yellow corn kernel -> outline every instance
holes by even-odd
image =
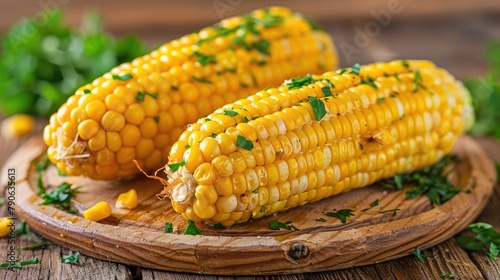
[[[125,193],[121,193],[118,197],[115,203],[115,207],[122,209],[133,209],[137,207],[138,205],[138,197],[137,193],[135,189],[131,189]]]
[[[13,227],[11,224],[12,221],[7,217],[4,217],[0,218],[0,238],[3,237],[7,236],[11,233],[11,229],[15,227]],[[12,228],[10,227],[12,226]]]
[[[1,127],[1,131],[2,135],[5,139],[9,139],[18,138],[26,136],[32,132],[34,127],[34,120],[31,116],[24,114],[16,114],[2,121]]]
[[[111,216],[112,212],[111,208],[107,202],[103,201],[101,201],[96,204],[90,208],[84,211],[83,215],[86,220],[95,221],[99,221],[108,217]]]

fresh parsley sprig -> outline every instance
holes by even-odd
[[[460,236],[456,238],[457,243],[463,248],[467,250],[474,251],[481,251],[487,254],[491,259],[496,260],[500,251],[500,233],[491,225],[483,222],[480,222],[469,225],[468,229],[470,229],[475,235],[471,237],[467,236]]]
[[[338,218],[341,222],[342,223],[346,223],[348,217],[355,216],[355,215],[351,209],[341,209],[341,210],[330,212],[323,213],[326,215],[326,216]]]

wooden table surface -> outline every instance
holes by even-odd
[[[450,1],[397,1],[405,8],[399,13],[393,14],[389,23],[380,27],[380,31],[367,37],[366,43],[359,44],[360,36],[358,32],[363,31],[369,22],[376,21],[374,14],[386,8],[389,1],[355,1],[329,2],[316,0],[314,5],[307,5],[298,1],[289,1],[291,7],[313,16],[333,35],[340,54],[341,67],[349,66],[356,62],[365,63],[373,61],[401,58],[419,58],[432,60],[460,78],[482,75],[488,70],[482,54],[485,44],[494,39],[500,39],[500,4],[496,1],[477,0],[473,2],[467,1],[454,1],[455,5],[450,5]],[[19,257],[22,261],[37,256],[42,264],[26,266],[15,273],[0,269],[0,279],[201,279],[206,280],[221,279],[441,279],[440,275],[454,273],[456,279],[500,279],[500,260],[494,261],[482,253],[471,253],[459,248],[454,239],[451,239],[422,253],[433,256],[422,264],[413,256],[369,266],[336,271],[295,275],[259,276],[255,277],[209,276],[144,269],[81,256],[79,265],[61,264],[60,257],[74,253],[65,248],[52,244],[43,249],[21,251]],[[106,5],[93,0],[87,2],[104,14],[107,30],[118,35],[134,32],[153,46],[216,21],[220,16],[215,7],[218,3],[235,4],[223,12],[225,16],[244,13],[251,8],[271,4],[260,1],[191,1],[198,4],[172,3],[167,6],[156,0],[145,1],[141,8],[128,1],[106,1]],[[0,16],[0,32],[21,16],[34,15],[44,10],[39,1],[20,0],[16,1],[4,1]],[[491,201],[477,220],[489,223],[500,229],[500,218],[497,211],[500,207],[500,188],[497,184]],[[77,1],[55,1],[68,11],[70,24],[76,24],[86,6]],[[9,155],[29,137],[10,142],[0,138],[0,164],[2,168]],[[495,162],[500,162],[500,141],[484,138],[477,139]],[[30,234],[17,237],[17,248],[40,241],[41,237],[32,231]],[[4,261],[9,244],[5,238],[0,240],[0,262]],[[32,135],[39,135],[47,120],[38,118],[36,128]],[[347,45],[357,47],[351,56],[346,49]],[[0,216],[6,216],[6,210],[4,205],[0,210]],[[272,1],[283,5],[285,1]],[[124,3],[116,9],[118,2]],[[317,6],[323,3],[325,8]]]

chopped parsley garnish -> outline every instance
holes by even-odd
[[[377,199],[371,203],[370,206],[373,207],[380,205],[379,204],[379,199]]]
[[[325,214],[326,216],[338,218],[341,222],[342,223],[346,223],[348,217],[355,216],[352,210],[350,209],[342,209],[335,212],[326,212]]]
[[[236,146],[240,147],[246,150],[250,150],[249,151],[253,149],[253,145],[252,141],[248,140],[243,136],[242,135],[238,135],[236,141]]]
[[[315,97],[310,96],[309,98],[309,102],[312,107],[314,115],[316,120],[319,121],[326,115],[326,110],[324,102],[322,100]]]
[[[406,60],[402,60],[402,65],[407,68],[410,66],[408,61]]]
[[[188,145],[187,143],[184,148],[189,149],[190,147],[189,143]]]
[[[292,78],[289,80],[285,81],[284,85],[287,86],[289,86],[288,89],[300,88],[307,85],[311,84],[315,82],[310,74],[307,74],[306,76],[298,78]]]
[[[422,254],[421,250],[417,247],[416,247],[413,252],[415,256],[418,260],[419,262],[424,263],[425,263],[425,259],[430,257],[424,254]]]
[[[359,75],[361,66],[359,63],[356,63],[352,66],[351,71],[350,73],[353,74]]]
[[[50,160],[49,160],[47,155],[45,154],[40,161],[38,161],[35,165],[36,170],[39,172],[45,172],[50,164]]]
[[[53,190],[49,193],[44,192],[42,195],[43,203],[42,201],[41,205],[54,205],[58,208],[66,211],[70,210],[71,203],[71,199],[76,195],[76,192],[82,187],[71,188],[72,184],[66,183],[68,182],[63,182]]]
[[[212,82],[208,80],[196,77],[197,76],[192,76],[192,78],[196,81],[201,83],[212,84]]]
[[[24,235],[29,233],[29,227],[26,222],[25,220],[21,220],[20,226],[15,229],[15,232],[16,236]]]
[[[46,241],[42,242],[36,243],[29,245],[25,246],[18,249],[17,249],[18,251],[23,250],[31,250],[35,249],[42,248],[50,244],[50,242]]]
[[[394,98],[398,96],[399,94],[399,92],[395,91],[391,94],[392,99],[393,98]]]
[[[339,70],[337,71],[339,71],[338,74],[341,75],[347,72],[348,70],[344,68]]]
[[[212,133],[210,136],[213,138],[214,138],[218,135],[216,133]]]
[[[244,122],[248,122],[251,120],[246,116],[244,116],[243,119]]]
[[[426,195],[432,204],[441,205],[460,192],[462,188],[453,186],[451,182],[448,179],[448,175],[451,171],[451,170],[444,174],[445,169],[454,161],[457,159],[455,155],[447,155],[433,165],[414,172],[410,174],[397,174],[391,179],[386,181],[386,186],[395,186],[396,189],[401,190],[405,184],[410,184],[415,185],[406,192],[407,199],[413,198],[422,195]]]
[[[172,85],[171,88],[172,90],[177,91],[178,91],[178,87]]]
[[[317,218],[319,219],[315,219],[315,221],[322,222],[326,222],[327,220],[323,218]]]
[[[401,210],[398,208],[394,208],[396,209],[382,210],[377,212],[383,214],[388,213],[392,213],[393,218],[395,215],[396,217],[397,211]]]
[[[184,235],[202,235],[202,233],[196,226],[193,220],[188,220],[188,224],[184,232]]]
[[[414,88],[413,93],[417,92],[419,87],[423,89],[424,90],[426,90],[426,88],[422,83],[422,79],[419,68],[417,69],[415,73],[414,79],[413,80]]]
[[[378,88],[374,81],[376,81],[373,78],[369,77],[368,80],[366,80],[362,79],[361,83],[364,84],[366,84],[376,89],[378,89]]]
[[[467,250],[474,251],[481,251],[488,255],[491,259],[496,260],[500,251],[500,233],[491,225],[483,222],[479,222],[469,225],[468,228],[476,235],[471,237],[467,236],[461,236],[456,238],[457,243],[463,248]]]
[[[224,115],[234,116],[238,115],[238,112],[237,112],[233,110],[224,110],[223,113],[224,111]]]
[[[183,161],[182,161],[178,163],[168,164],[169,167],[171,171],[175,172],[176,171],[182,166],[184,166],[186,163],[184,159]]]
[[[157,94],[159,93],[153,93],[153,94],[145,92],[139,91],[137,94],[135,99],[140,102],[143,102],[147,94],[148,95],[152,97],[152,98],[157,99],[159,95]]]
[[[328,79],[325,79],[323,80],[327,82],[327,86],[322,88],[322,91],[325,96],[333,96],[332,91],[331,93],[331,88],[335,88],[334,84]]]
[[[79,264],[79,258],[80,254],[79,252],[75,252],[75,253],[71,255],[63,256],[61,259],[61,263]]]
[[[21,268],[27,265],[38,264],[40,263],[40,261],[38,257],[34,257],[34,258],[30,260],[18,262],[20,261],[17,258],[14,265],[11,265],[11,262],[7,262],[0,264],[0,268]]]
[[[379,98],[376,100],[380,103],[381,103],[385,101],[385,98]]]
[[[153,117],[156,123],[159,123],[160,119],[160,116],[157,115]]]
[[[215,63],[215,55],[205,55],[197,51],[194,51],[192,56],[196,56],[197,58],[197,62],[204,66],[210,63]]]
[[[132,75],[129,73],[125,74],[121,76],[117,75],[112,75],[112,78],[115,80],[125,81],[132,78]]]
[[[173,233],[173,224],[170,222],[166,222],[164,226],[164,233]]]
[[[401,79],[400,79],[398,74],[396,72],[394,75],[395,79],[399,82],[401,82]]]
[[[269,50],[270,42],[264,39],[262,39],[257,42],[253,44],[252,45],[253,49],[254,48],[261,53],[266,55],[270,55]]]
[[[293,225],[291,221],[284,222],[280,222],[276,219],[268,223],[268,227],[273,230],[278,230],[282,229],[291,230],[298,230],[298,228]]]
[[[85,89],[83,90],[84,94],[89,94],[92,92],[90,91],[91,90]]]
[[[447,273],[449,274],[440,275],[440,278],[443,279],[451,279],[455,277],[453,273]]]
[[[268,84],[262,91],[266,91],[270,88]]]
[[[242,82],[240,82],[240,86],[243,88],[247,88],[250,87],[246,84]]]

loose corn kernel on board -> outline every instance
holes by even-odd
[[[46,150],[41,138],[34,138],[14,153],[5,166],[17,168],[17,188],[16,209],[19,216],[27,221],[30,227],[51,241],[95,258],[116,262],[164,270],[226,275],[275,274],[334,270],[376,263],[412,254],[415,247],[425,249],[444,241],[461,231],[476,218],[485,206],[492,193],[496,175],[493,163],[474,140],[468,136],[460,136],[452,151],[463,160],[456,164],[452,179],[456,184],[466,186],[467,192],[463,191],[441,206],[433,208],[425,196],[407,200],[404,191],[383,192],[379,184],[355,190],[247,223],[221,230],[199,223],[198,228],[203,232],[202,236],[182,235],[187,222],[173,210],[170,204],[155,197],[164,187],[157,181],[141,177],[135,179],[109,182],[76,177],[60,177],[53,166],[44,175],[45,184],[56,185],[65,181],[83,187],[73,200],[73,206],[79,212],[75,215],[59,210],[49,205],[41,206],[42,199],[36,195],[37,190],[35,162]],[[113,215],[99,223],[85,220],[82,214],[86,209],[103,200],[112,205]],[[133,210],[116,209],[114,205],[117,195],[135,187],[139,196],[139,206]],[[343,225],[338,219],[325,216],[324,212],[346,208],[352,209],[355,214]],[[267,224],[276,219],[282,222],[291,221],[299,230],[270,230]],[[164,234],[164,222],[171,222],[174,226],[174,233]],[[378,212],[396,208],[401,209],[395,214]],[[363,212],[377,198],[380,203],[371,209]],[[318,218],[325,218],[327,222],[318,222]]]

